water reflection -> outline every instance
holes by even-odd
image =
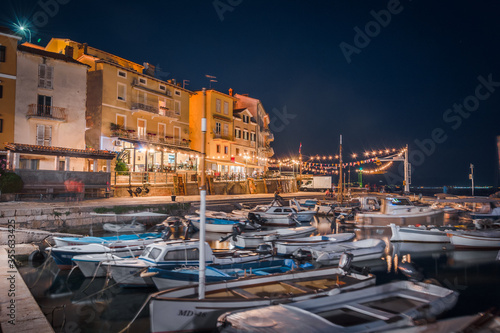
[[[385,254],[381,259],[355,263],[356,265],[370,267],[377,278],[377,285],[398,279],[406,278],[396,270],[401,260],[413,263],[427,279],[434,279],[444,286],[458,291],[460,295],[457,305],[447,316],[474,314],[493,306],[500,307],[500,288],[498,284],[500,276],[500,263],[495,260],[498,251],[454,251],[450,243],[436,243],[432,244],[390,242],[391,232],[389,227],[374,227],[362,229],[340,228],[332,218],[320,217],[315,219],[309,224],[317,228],[317,234],[323,235],[333,233],[337,230],[341,232],[355,232],[357,240],[368,238],[383,239],[387,246]],[[118,332],[129,323],[146,301],[153,289],[123,289],[114,285],[113,281],[102,278],[93,280],[87,279],[77,270],[70,274],[66,271],[59,271],[52,262],[39,267],[33,267],[26,264],[19,270],[45,314],[57,331],[70,332]],[[149,311],[147,305],[131,327],[130,332],[149,331]],[[207,232],[206,239],[214,249],[229,249],[229,241],[220,242],[221,234]],[[198,238],[196,233],[192,238]]]

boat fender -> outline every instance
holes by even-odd
[[[28,257],[29,262],[44,262],[47,258],[48,257],[46,252],[38,250],[36,250],[32,252]]]

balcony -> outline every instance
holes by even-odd
[[[269,142],[274,141],[274,137],[273,133],[269,132],[267,135],[267,139]]]
[[[180,117],[180,114],[176,114],[174,110],[169,110],[168,108],[163,106],[157,107],[143,103],[135,102],[133,102],[131,106],[131,110],[136,111],[142,111],[155,114],[158,115],[176,119]]]
[[[46,105],[30,104],[26,116],[27,119],[33,118],[42,119],[52,120],[62,122],[66,122],[67,120],[66,109],[64,108]]]
[[[190,147],[190,140],[180,138],[176,137],[165,136],[155,132],[149,132],[146,134],[139,134],[136,130],[124,128],[125,129],[116,129],[112,130],[111,136],[126,140],[145,142],[149,143],[164,144],[172,146],[185,147]]]
[[[215,132],[215,130],[213,134],[213,139],[218,139],[230,141],[233,141],[232,137],[229,135],[223,135],[223,134],[219,132]]]

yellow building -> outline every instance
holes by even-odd
[[[233,110],[234,132],[234,142],[231,149],[233,158],[236,165],[231,167],[231,172],[238,174],[244,174],[250,176],[254,176],[258,173],[263,172],[263,166],[260,166],[258,162],[256,144],[257,123],[255,119],[247,108],[242,108]]]
[[[236,166],[234,154],[231,151],[231,145],[235,143],[234,138],[233,115],[233,107],[236,99],[233,97],[215,90],[206,90],[206,115],[207,119],[206,150],[207,171],[216,174],[229,174],[232,167]],[[201,123],[204,98],[202,91],[198,91],[190,98],[190,118],[189,122],[191,143],[191,148],[197,151],[201,151]]]
[[[69,40],[53,38],[46,46],[46,50],[61,53],[73,53],[73,58],[91,66],[88,75],[87,106],[87,123],[86,142],[91,148],[117,151],[121,152],[120,157],[129,167],[131,171],[175,172],[180,171],[196,171],[198,153],[190,149],[189,124],[189,105],[191,92],[172,81],[164,81],[154,77],[154,66],[147,64],[141,65],[87,45]]]
[[[6,142],[14,142],[14,130],[16,85],[17,65],[17,55],[16,55],[18,43],[22,38],[6,28],[0,26],[0,150],[4,151]]]

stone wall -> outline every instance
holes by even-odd
[[[92,215],[101,206],[89,207],[81,207],[55,208],[49,207],[45,208],[21,209],[3,209],[0,216],[0,227],[6,227],[9,220],[15,220],[16,229],[34,229],[50,231],[67,232],[83,232],[88,233],[91,226],[96,230],[102,227],[102,224],[108,222],[112,223],[117,222],[130,222],[132,217],[98,216]],[[111,207],[105,211],[111,213],[114,209],[118,213],[122,213],[138,211],[146,211],[164,213],[175,215],[183,215],[188,214],[190,208],[190,204],[173,204],[156,204],[136,206],[130,205],[121,205],[118,207]],[[145,217],[136,219],[139,222],[148,223],[148,221],[155,222],[152,218]]]

